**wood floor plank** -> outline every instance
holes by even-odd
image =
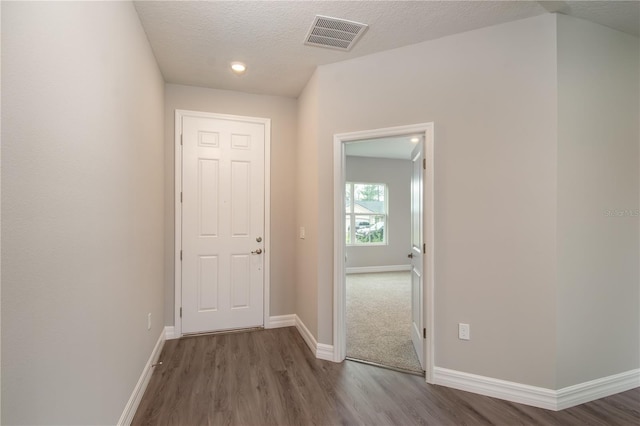
[[[296,425],[518,425],[587,425],[640,426],[640,388],[557,412],[545,410],[425,383],[423,378],[364,364],[348,361],[339,364],[316,359],[294,327],[269,330],[193,337],[167,341],[160,357],[163,364],[156,367],[133,421],[132,425]]]

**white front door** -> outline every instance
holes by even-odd
[[[423,290],[423,256],[424,252],[423,229],[423,169],[424,159],[423,144],[422,142],[417,145],[412,154],[411,208],[411,259],[412,263],[411,280],[411,297],[412,301],[411,316],[412,320],[411,329],[412,342],[419,359],[422,369],[425,369],[424,348],[425,341],[424,337]]]
[[[185,334],[263,326],[264,249],[265,179],[265,124],[249,120],[190,116],[182,116],[182,333]]]

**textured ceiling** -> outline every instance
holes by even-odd
[[[592,21],[636,35],[639,31],[640,2],[592,1],[583,2],[563,1],[544,2],[530,1],[228,1],[135,1],[135,6],[166,82],[245,92],[297,97],[318,65],[335,62],[496,24],[556,11]],[[316,14],[368,23],[369,29],[352,50],[345,52],[303,45],[304,38]],[[235,76],[228,67],[231,61],[244,61],[249,68],[243,76]]]

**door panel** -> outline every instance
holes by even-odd
[[[423,144],[419,143],[414,150],[412,154],[412,165],[413,169],[412,173],[411,190],[411,214],[412,240],[411,244],[412,264],[411,282],[412,294],[412,321],[411,330],[412,342],[419,359],[422,368],[425,369],[424,350],[424,342],[423,331],[424,327],[423,300],[423,226],[423,161],[424,157],[423,148]]]
[[[200,159],[198,162],[198,186],[199,192],[198,196],[199,204],[198,208],[199,212],[200,236],[207,236],[216,237],[218,234],[218,213],[219,209],[218,202],[219,196],[218,192],[219,184],[219,160],[214,160]]]
[[[244,254],[240,255],[233,255],[231,259],[231,281],[234,283],[233,288],[231,309],[247,308],[250,306],[251,285],[250,276],[250,265],[249,256]]]
[[[264,190],[265,126],[261,123],[213,118],[185,116],[182,121],[183,161],[182,243],[183,256],[182,265],[182,334],[259,326],[263,325]]]
[[[249,197],[251,193],[250,183],[250,164],[246,162],[233,161],[231,164],[231,208],[232,215],[231,228],[231,233],[233,237],[246,237],[249,235],[251,214],[250,210],[251,206]]]
[[[217,310],[218,306],[218,256],[199,256],[198,287],[198,312],[211,311]]]

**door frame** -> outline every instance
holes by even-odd
[[[182,204],[181,200],[182,184],[182,117],[209,118],[264,124],[264,186],[264,248],[263,287],[263,326],[268,327],[270,315],[269,309],[270,305],[270,250],[271,246],[270,231],[270,150],[271,120],[267,118],[250,117],[176,109],[175,113],[174,160],[174,212],[175,216],[174,229],[174,317],[174,338],[182,337],[182,320],[180,314],[180,309],[182,305],[182,263],[181,259],[182,243]]]
[[[427,331],[425,342],[425,378],[428,383],[433,383],[434,360],[435,298],[434,286],[435,276],[434,251],[435,247],[434,234],[435,227],[434,216],[434,122],[336,134],[334,136],[333,158],[334,168],[334,269],[333,344],[334,348],[333,357],[335,362],[343,362],[346,357],[346,317],[345,264],[346,245],[343,237],[345,228],[344,186],[346,181],[346,164],[345,143],[365,139],[398,136],[410,134],[421,134],[423,138],[426,167],[423,184],[423,241],[426,245],[423,263],[424,274],[423,287],[424,324]]]

